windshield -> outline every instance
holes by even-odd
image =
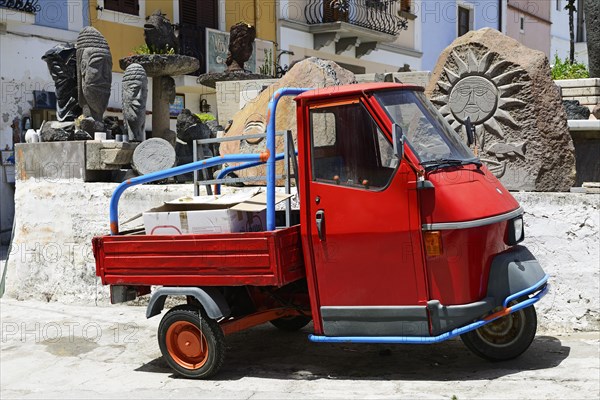
[[[421,163],[444,160],[470,161],[476,159],[468,147],[462,141],[433,105],[426,99],[423,93],[406,90],[396,90],[376,93],[376,98],[385,109],[393,122],[397,123],[402,129],[412,150],[416,153]]]

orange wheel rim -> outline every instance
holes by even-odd
[[[177,321],[168,328],[166,335],[166,343],[168,353],[177,364],[188,369],[197,369],[202,367],[206,362],[208,358],[209,352],[208,344],[206,338],[198,327],[193,323],[186,321]]]

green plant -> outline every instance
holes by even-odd
[[[160,49],[157,51],[153,51],[149,48],[147,44],[143,44],[133,49],[133,54],[139,55],[160,54],[164,54],[171,55],[175,54],[175,49],[171,48],[167,45],[164,49]]]
[[[589,78],[589,72],[586,66],[584,64],[574,61],[576,62],[571,63],[568,58],[561,60],[556,53],[554,59],[554,61],[551,72],[552,78],[553,80],[574,79]]]
[[[273,61],[272,50],[270,49],[264,49],[265,58],[264,60],[264,64],[258,68],[261,75],[273,76]]]
[[[216,118],[213,114],[207,113],[200,113],[198,114],[194,114],[202,121],[200,122],[205,123],[209,121],[216,120]]]

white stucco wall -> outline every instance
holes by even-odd
[[[0,110],[0,147],[4,148],[7,144],[12,148],[12,130],[10,126],[15,117],[21,118],[26,115],[30,115],[29,111],[33,105],[33,90],[55,91],[55,87],[47,68],[47,64],[41,60],[42,54],[60,42],[34,37],[27,37],[8,33],[0,35],[0,47],[1,51],[0,64],[0,81],[1,85]]]
[[[16,203],[17,226],[14,245],[9,257],[7,281],[7,294],[21,299],[34,298],[71,303],[107,303],[107,288],[102,288],[95,275],[95,265],[91,250],[91,237],[108,233],[108,202],[116,184],[31,179],[17,182]],[[560,193],[515,193],[514,195],[526,211],[525,218],[526,245],[538,258],[544,269],[550,275],[551,291],[536,307],[542,331],[563,332],[600,330],[599,310],[600,210],[600,198],[596,195]],[[121,221],[162,202],[192,193],[192,185],[147,185],[127,190],[120,203],[120,217]]]

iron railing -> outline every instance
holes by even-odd
[[[311,25],[335,22],[344,22],[379,32],[396,36],[402,30],[407,30],[407,20],[397,16],[398,8],[398,4],[397,0],[309,0],[305,8],[305,12],[307,23]]]
[[[6,8],[33,14],[35,14],[41,10],[41,6],[39,4],[38,0],[0,0],[0,8]]]

